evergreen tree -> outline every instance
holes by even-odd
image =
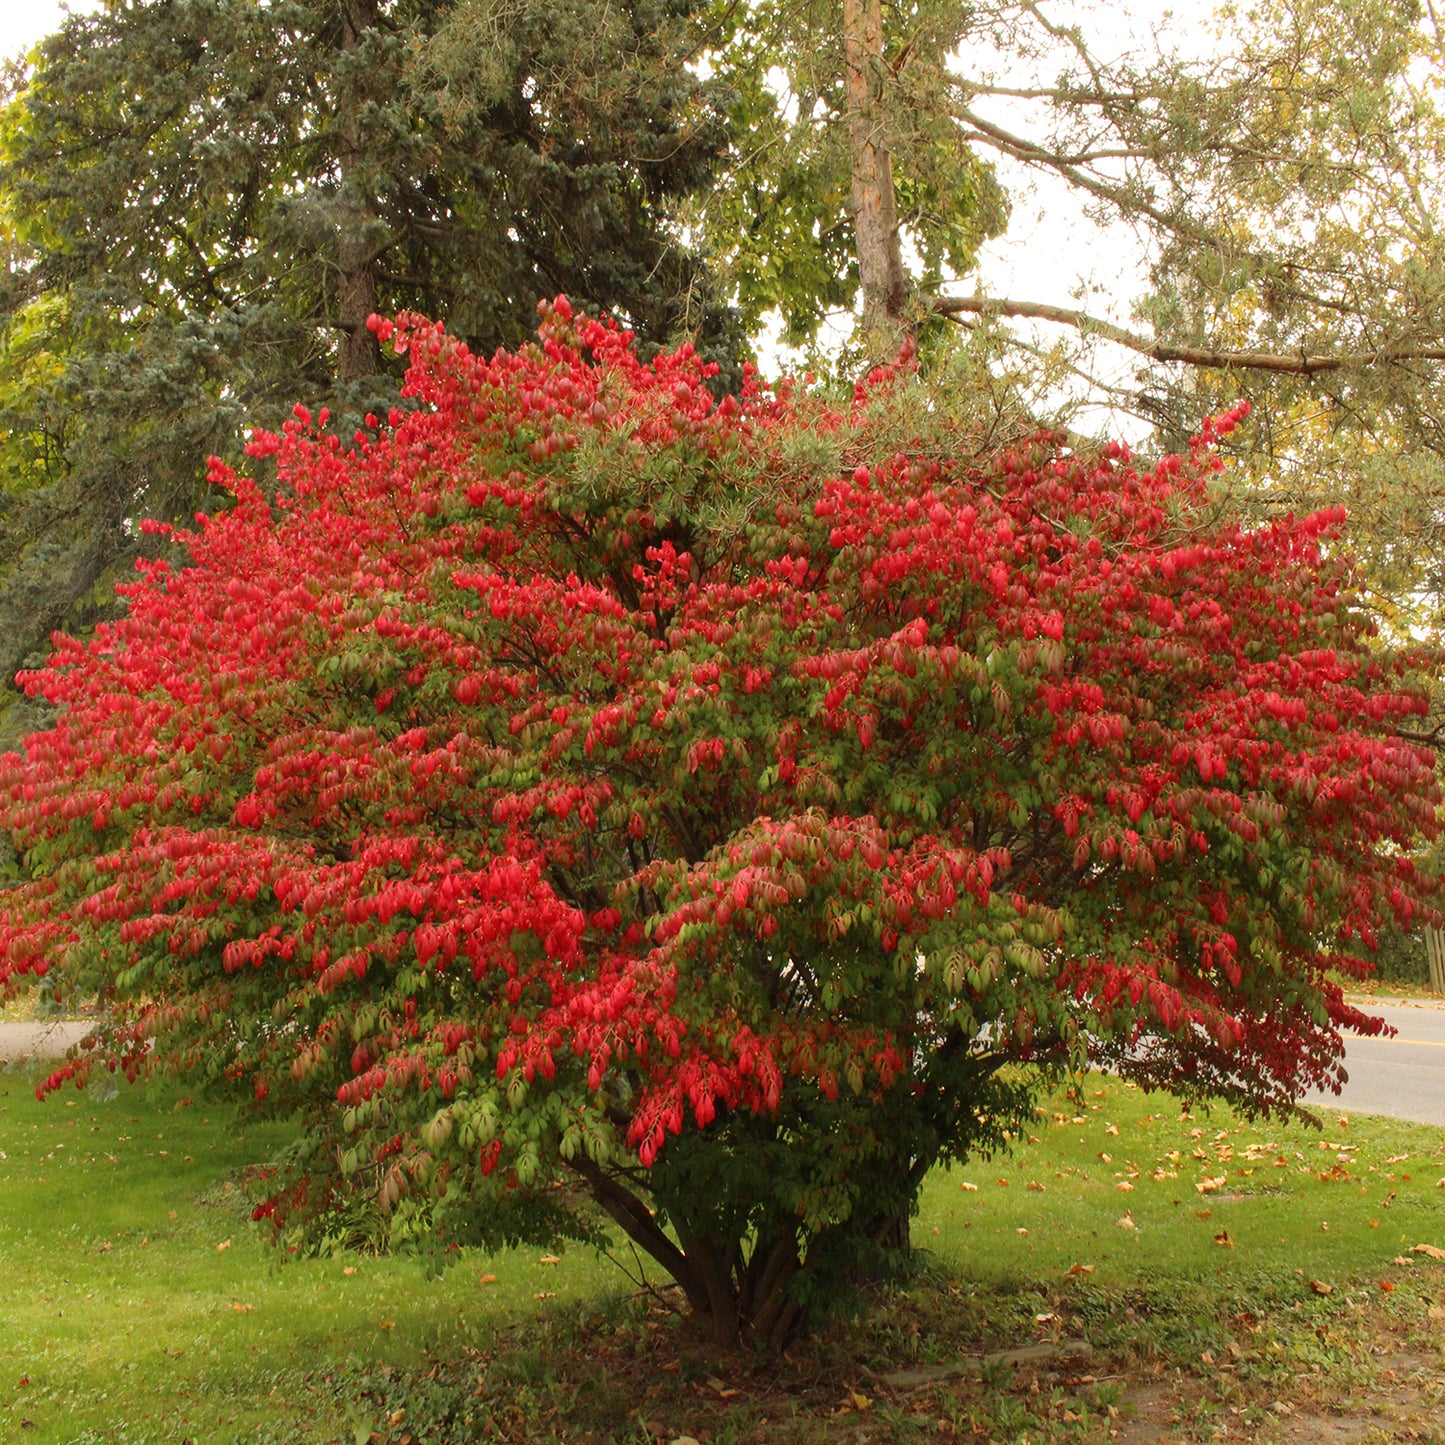
[[[205,498],[205,456],[236,453],[242,427],[274,422],[299,399],[360,418],[393,405],[397,393],[365,324],[368,314],[409,308],[440,316],[479,350],[522,341],[535,323],[536,298],[561,291],[620,315],[653,345],[687,329],[710,351],[728,351],[729,316],[708,297],[699,262],[666,225],[665,203],[706,183],[726,140],[725,92],[685,68],[700,37],[688,0],[624,0],[601,15],[588,4],[481,3],[452,8],[431,0],[111,0],[100,15],[75,16],[41,46],[33,70],[15,83],[0,139],[6,266],[0,292],[0,669],[8,678],[58,625],[83,625],[109,602],[110,582],[138,550],[142,518],[186,518]]]

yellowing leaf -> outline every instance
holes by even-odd
[[[1411,1247],[1410,1253],[1421,1254],[1436,1260],[1445,1260],[1445,1250],[1433,1245],[1421,1243]]]

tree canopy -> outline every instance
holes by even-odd
[[[96,1067],[157,1068],[302,1119],[305,1141],[263,1212],[283,1227],[339,1228],[369,1201],[403,1237],[458,1243],[593,1235],[600,1210],[670,1272],[717,1340],[782,1344],[875,1253],[933,1164],[995,1145],[1030,1102],[1030,1069],[1098,1061],[1147,1084],[1272,1111],[1340,1078],[1341,1029],[1372,1031],[1329,970],[1363,968],[1347,946],[1435,908],[1409,854],[1440,831],[1433,755],[1413,739],[1434,655],[1383,648],[1344,563],[1326,553],[1338,510],[1247,529],[1210,489],[1238,411],[1205,425],[1186,454],[1141,467],[1121,446],[1079,451],[992,408],[980,378],[877,368],[842,408],[790,385],[717,400],[690,345],[641,365],[630,337],[557,300],[535,346],[481,360],[437,325],[409,316],[375,330],[410,361],[405,408],[343,440],[305,409],[250,448],[283,482],[278,497],[216,460],[210,479],[235,501],[184,536],[188,566],[152,561],[126,589],[128,614],[25,679],[59,714],[0,768],[0,821],[24,851],[28,881],[0,896],[0,981],[39,975],[55,997],[100,992],[112,1005],[89,1048],[44,1087]]]

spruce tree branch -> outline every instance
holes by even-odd
[[[950,316],[965,313],[997,318],[1025,318],[1053,322],[1108,340],[1154,360],[1218,369],[1252,370],[1306,376],[1361,366],[1391,364],[1414,360],[1445,361],[1445,346],[1384,346],[1368,351],[1328,354],[1303,352],[1286,354],[1173,344],[1145,337],[1079,310],[1017,300],[976,297],[938,297],[930,304],[937,315]]]

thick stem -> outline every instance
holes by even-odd
[[[360,66],[346,55],[348,82],[339,89],[338,102],[341,124],[338,160],[341,173],[341,189],[338,208],[338,249],[337,326],[340,333],[337,362],[337,381],[343,385],[374,374],[380,370],[378,343],[366,324],[379,304],[374,208],[357,190],[356,173],[365,150],[356,120],[362,109],[361,85],[357,82]],[[359,50],[366,32],[377,24],[379,0],[347,0],[343,15],[342,52]]]
[[[863,299],[863,338],[865,347],[880,359],[892,360],[908,332],[904,312],[909,287],[902,263],[896,202],[882,92],[885,73],[881,0],[843,0],[845,85],[855,241]]]
[[[635,1244],[664,1268],[683,1291],[694,1313],[711,1314],[712,1303],[709,1292],[685,1255],[669,1238],[640,1199],[588,1158],[574,1158],[571,1166],[586,1184],[593,1197]]]

